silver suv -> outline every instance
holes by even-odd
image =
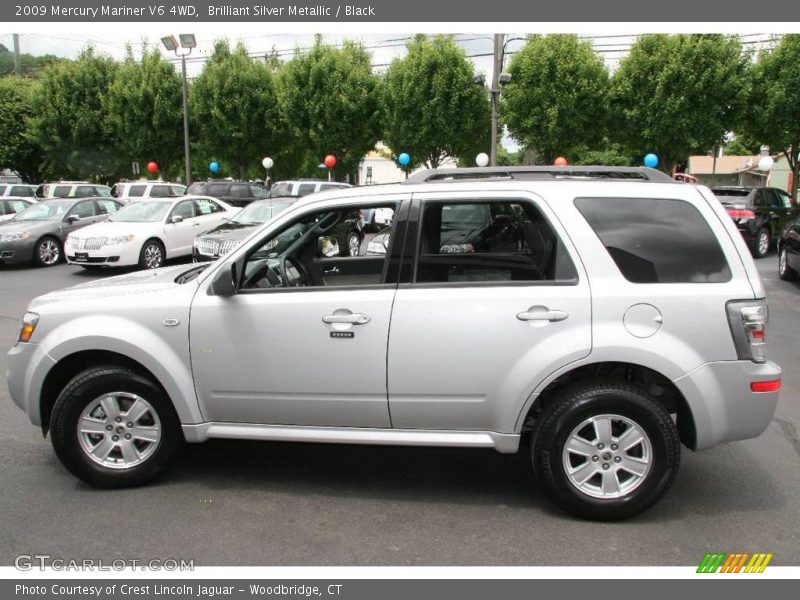
[[[153,479],[167,467],[181,442],[201,442],[211,438],[489,448],[508,454],[529,447],[537,482],[550,498],[569,511],[588,518],[621,519],[642,512],[664,495],[677,474],[681,443],[694,450],[760,435],[773,417],[782,371],[765,357],[766,296],[751,256],[731,219],[707,187],[675,183],[657,171],[641,168],[545,168],[430,170],[397,185],[331,191],[303,199],[250,234],[241,245],[215,263],[124,275],[47,294],[33,301],[23,319],[19,343],[9,353],[10,396],[51,439],[58,457],[75,476],[100,487],[134,486]],[[390,229],[381,232],[387,252],[350,255],[339,234],[373,208],[392,214]]]

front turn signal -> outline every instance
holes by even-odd
[[[28,312],[22,317],[22,326],[19,337],[19,342],[29,342],[35,330],[39,320],[39,314]]]

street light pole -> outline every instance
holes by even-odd
[[[185,159],[185,174],[187,187],[192,184],[191,177],[190,146],[189,141],[189,129],[188,110],[187,87],[186,56],[191,53],[191,47],[188,53],[181,53],[182,67],[182,84],[183,106],[184,147]]]
[[[187,87],[186,56],[190,55],[194,47],[196,47],[196,39],[194,34],[181,34],[177,40],[174,35],[161,38],[162,43],[167,50],[175,53],[175,55],[181,57],[182,75],[182,98],[183,112],[185,175],[187,188],[192,183],[191,178],[191,169],[189,135],[188,100]],[[188,51],[179,52],[179,49]]]

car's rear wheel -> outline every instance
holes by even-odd
[[[60,243],[55,237],[47,236],[37,242],[34,251],[34,261],[38,266],[47,267],[57,265],[62,259],[62,252]]]
[[[109,488],[143,484],[155,478],[165,470],[176,453],[181,439],[178,419],[171,404],[160,389],[149,379],[134,371],[119,366],[102,366],[85,370],[71,380],[58,397],[51,416],[51,439],[58,458],[75,476],[92,485]]]
[[[642,389],[626,383],[611,381],[592,381],[576,384],[563,390],[546,405],[537,419],[532,435],[531,448],[534,471],[546,494],[561,507],[581,517],[602,520],[617,520],[631,517],[648,509],[665,494],[676,476],[680,457],[680,444],[676,428],[668,412]]]
[[[769,251],[771,239],[770,233],[767,228],[760,228],[753,243],[752,252],[754,257],[759,259],[765,257]]]
[[[163,266],[165,255],[164,246],[157,240],[150,239],[145,242],[140,253],[139,264],[140,268],[145,269],[155,269]]]
[[[788,255],[785,246],[782,246],[779,251],[778,262],[778,270],[780,278],[787,281],[795,281],[798,277],[798,272],[788,264]]]

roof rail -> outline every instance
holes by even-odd
[[[582,166],[517,166],[515,167],[486,167],[429,169],[413,174],[403,183],[410,184],[449,182],[460,180],[526,180],[547,181],[568,179],[573,180],[589,179],[594,180],[625,180],[647,182],[676,183],[669,175],[658,170],[646,167]]]

